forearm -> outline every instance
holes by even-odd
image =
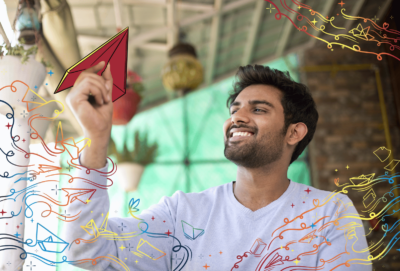
[[[108,146],[110,137],[110,133],[108,133],[108,136],[98,137],[91,136],[89,135],[84,137],[88,137],[91,141],[90,147],[86,148],[82,151],[81,161],[81,165],[91,169],[98,169],[103,167],[106,165],[107,153]]]
[[[65,240],[70,244],[64,253],[68,257],[68,261],[78,261],[73,264],[81,268],[92,270],[98,270],[104,263],[101,261],[94,265],[91,260],[80,262],[84,259],[93,259],[97,257],[116,253],[112,243],[98,236],[98,230],[106,217],[109,210],[109,197],[106,189],[92,185],[84,180],[94,182],[101,186],[107,186],[107,178],[99,173],[92,171],[86,175],[86,170],[82,169],[74,176],[78,178],[71,183],[69,194],[74,194],[69,197],[69,203],[66,209],[67,213],[71,216],[70,222],[66,223],[63,233]],[[98,170],[103,172],[107,170],[105,167]]]

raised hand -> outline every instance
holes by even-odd
[[[69,93],[66,100],[68,105],[71,109],[83,129],[85,136],[91,139],[91,147],[83,152],[81,161],[82,165],[91,168],[100,168],[104,166],[106,162],[107,148],[110,136],[112,125],[112,116],[113,112],[112,93],[113,81],[109,63],[102,76],[96,75],[104,66],[106,62],[102,61],[96,65],[82,72],[77,79],[73,87]]]

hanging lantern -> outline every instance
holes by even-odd
[[[167,90],[171,92],[181,90],[183,89],[190,90],[196,89],[203,81],[203,68],[200,62],[198,61],[195,49],[192,45],[185,43],[179,43],[172,48],[168,53],[169,57],[169,61],[165,64],[162,70],[163,85]]]
[[[125,125],[130,122],[130,121],[136,113],[140,102],[142,98],[141,94],[144,90],[141,77],[136,73],[132,71],[128,70],[127,81],[128,86],[126,90],[126,94],[114,102],[113,117],[112,121],[113,125]]]
[[[40,2],[33,0],[20,0],[19,5],[15,19],[14,24],[15,28],[17,31],[17,35],[19,42],[23,44],[27,44],[31,45],[36,43],[36,38],[41,29],[40,6]]]

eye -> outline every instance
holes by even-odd
[[[230,113],[232,116],[233,113],[237,111],[238,110],[234,110]]]
[[[265,112],[267,111],[257,108],[254,110],[260,110],[261,112]]]

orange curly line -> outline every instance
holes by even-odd
[[[76,261],[75,262],[79,264],[85,263],[91,261],[93,266],[97,264],[97,260],[100,259],[108,260],[108,261],[117,263],[118,264],[122,267],[124,268],[124,270],[128,271],[130,270],[128,266],[121,260],[113,255],[109,254],[107,255],[111,257],[104,256],[100,256],[93,259],[84,259]]]
[[[325,205],[335,196],[341,192],[335,192],[336,191],[332,192],[326,197],[325,197],[323,201],[326,201],[321,205],[319,205],[319,201],[318,199],[314,199],[313,202],[313,204],[315,207],[304,212],[294,218],[292,219],[294,220],[289,220],[288,218],[284,218],[284,220],[285,224],[279,227],[274,231],[273,231],[271,235],[272,237],[275,233],[275,232],[293,222],[298,219],[298,218],[303,219],[304,214],[308,213],[316,209]]]

